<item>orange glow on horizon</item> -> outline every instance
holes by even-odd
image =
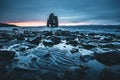
[[[19,26],[45,26],[46,24],[46,22],[42,21],[28,21],[24,22],[11,22],[7,24],[11,24]]]
[[[46,22],[44,21],[28,21],[24,22],[10,22],[7,24],[11,24],[19,26],[46,26]],[[58,24],[61,26],[71,26],[84,25],[88,25],[92,23],[84,22],[79,22],[75,23],[66,22]]]

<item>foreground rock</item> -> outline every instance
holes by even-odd
[[[14,51],[2,50],[0,50],[0,62],[10,62],[14,59],[15,53]]]
[[[39,80],[37,79],[41,80],[40,77],[40,75],[37,70],[27,69],[21,68],[17,68],[17,67],[13,69],[10,76],[10,80]]]
[[[106,67],[104,68],[101,73],[100,80],[119,80],[120,78],[120,65],[114,65],[116,66]]]
[[[27,40],[31,43],[34,44],[39,45],[39,44],[41,41],[42,37],[37,37],[31,40]]]
[[[79,67],[72,67],[68,68],[68,69],[65,73],[64,80],[80,80],[85,74],[84,70],[83,70]]]
[[[95,56],[97,60],[98,61],[103,64],[107,66],[115,65],[119,64],[120,66],[120,52],[118,51],[112,51],[108,52],[104,52],[100,54],[95,54]]]
[[[8,66],[12,61],[14,59],[15,53],[14,51],[2,50],[0,50],[0,79],[3,80],[9,80],[9,76],[8,71],[6,68],[6,65],[8,68]]]

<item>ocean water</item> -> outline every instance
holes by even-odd
[[[43,26],[45,27],[37,27],[39,26],[35,27],[18,27],[18,29],[22,30],[26,30],[39,31],[43,31],[52,30],[50,31],[59,30],[66,30],[76,32],[74,31],[79,31],[85,33],[91,33],[89,32],[98,33],[108,33],[113,34],[120,35],[120,27],[118,24],[117,26],[113,25],[108,25],[110,26],[106,25],[101,26],[103,25],[85,25],[87,26],[83,25],[85,26],[66,26],[58,27],[50,28]],[[15,27],[3,27],[1,28],[0,29],[1,30],[11,30]]]

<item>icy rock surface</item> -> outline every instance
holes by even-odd
[[[107,65],[108,66],[110,66],[111,69],[108,71],[115,70],[114,72],[109,75],[111,75],[120,70],[118,69],[119,65],[119,56],[117,56],[117,62],[113,62],[116,60],[116,53],[117,51],[119,55],[120,49],[120,35],[112,33],[114,34],[109,33],[92,31],[93,32],[83,30],[79,31],[79,29],[74,29],[74,30],[68,27],[69,28],[44,28],[44,30],[36,30],[39,28],[27,29],[27,28],[16,30],[18,31],[12,30],[1,30],[0,35],[0,49],[6,49],[10,51],[14,51],[15,53],[14,57],[11,63],[0,66],[0,79],[7,80],[11,79],[12,80],[99,80],[101,74],[103,79],[107,79],[102,76],[109,74],[105,72],[101,73],[102,70],[107,70],[105,65],[109,63],[111,64],[112,65]],[[116,64],[117,63],[117,70],[113,69],[115,65]],[[106,53],[111,53],[110,55]],[[4,76],[1,74],[4,73]],[[118,75],[120,74],[115,73]],[[0,63],[2,63],[1,60]],[[116,63],[114,64],[110,63]]]

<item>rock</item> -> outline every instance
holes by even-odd
[[[114,39],[112,37],[108,37],[104,36],[101,40],[101,42],[110,42]]]
[[[88,36],[95,36],[97,34],[93,33],[89,33]]]
[[[36,80],[38,77],[40,80],[40,77],[41,79],[40,74],[37,70],[24,68],[15,67],[12,71],[10,77],[11,80]]]
[[[58,37],[54,36],[53,35],[50,39],[53,41],[54,45],[59,44],[61,41],[62,40]]]
[[[23,44],[15,44],[9,47],[10,50],[19,51],[25,51],[32,48],[37,47],[34,45],[26,43],[28,44],[24,43],[21,43]]]
[[[85,74],[84,70],[83,70],[79,67],[69,67],[71,68],[67,68],[69,69],[65,71],[65,75],[63,80],[81,80],[81,79]]]
[[[43,40],[43,45],[45,46],[52,47],[54,44],[54,42],[50,40]]]
[[[115,65],[120,64],[120,52],[118,51],[112,51],[108,52],[105,52],[97,54],[99,53],[95,53],[95,57],[97,60],[98,61],[103,64],[107,66]]]
[[[23,34],[17,34],[16,36],[15,34],[15,38],[18,40],[25,40],[25,38]]]
[[[73,40],[74,40],[78,37],[76,35],[72,35],[70,36],[66,36],[66,41]]]
[[[120,65],[114,65],[116,66],[105,67],[102,71],[100,76],[100,80],[119,80],[120,78]]]
[[[20,48],[20,51],[26,51],[26,49],[27,48],[24,47]]]
[[[91,44],[82,44],[82,45],[84,48],[89,50],[96,47],[95,45]]]
[[[56,16],[52,13],[49,15],[49,17],[47,21],[47,27],[58,27],[58,17]]]
[[[47,36],[52,36],[53,34],[53,32],[51,31],[43,31],[42,34],[43,35],[46,37]]]
[[[80,60],[84,62],[87,62],[94,59],[94,56],[92,55],[80,55]]]
[[[3,80],[9,80],[10,77],[6,69],[4,68],[6,67],[1,67],[0,65],[0,79]]]
[[[55,33],[56,36],[70,36],[70,32],[68,31],[57,30]]]
[[[48,53],[44,55],[43,58],[47,58],[51,56],[50,53]]]
[[[2,46],[4,45],[0,44],[0,49],[4,47]]]
[[[37,36],[37,32],[33,31],[31,31],[25,30],[24,32],[24,36],[27,37],[33,37]]]
[[[28,41],[33,44],[39,45],[40,41],[41,43],[42,37],[37,37],[33,39]]]
[[[7,33],[1,33],[2,40],[3,39],[12,40],[13,39],[12,35],[11,35]]]
[[[74,40],[70,40],[66,42],[68,43],[66,44],[71,44],[73,46],[77,46],[79,44],[78,41]]]
[[[14,51],[4,50],[0,50],[0,61],[6,62],[10,62],[14,59],[15,53]]]
[[[31,60],[32,62],[36,62],[37,60],[36,56],[35,58],[34,56]]]
[[[72,48],[72,50],[70,50],[72,54],[73,53],[79,52],[79,49],[76,48]]]
[[[100,47],[105,48],[117,48],[117,46],[113,44],[107,43],[105,44],[101,44]]]
[[[52,71],[48,71],[43,74],[42,75],[42,80],[62,80],[59,76],[57,72]]]
[[[105,38],[104,39],[104,40],[109,42],[113,40],[113,38],[111,37],[107,37]]]

